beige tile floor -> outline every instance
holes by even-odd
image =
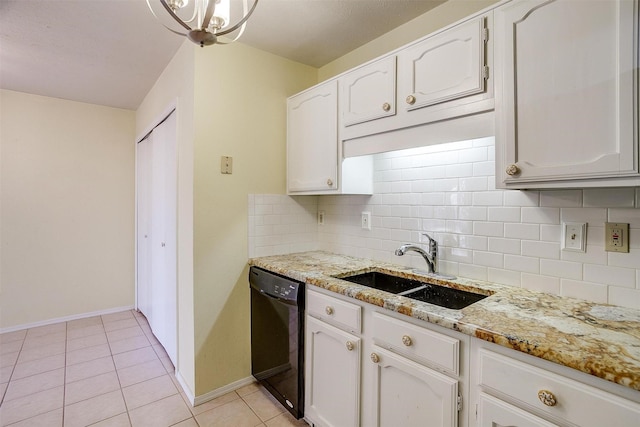
[[[176,426],[182,427],[205,426],[308,426],[304,422],[296,420],[258,384],[252,384],[195,407],[191,407],[175,378],[173,366],[164,349],[154,337],[144,316],[134,311],[123,312],[49,325],[0,335],[0,426],[58,427],[87,426],[148,426],[153,427]]]

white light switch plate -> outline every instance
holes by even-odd
[[[587,223],[567,222],[562,224],[562,251],[586,252],[586,243]]]

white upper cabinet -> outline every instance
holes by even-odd
[[[496,9],[494,13],[495,22],[496,146],[496,185],[503,188],[568,187],[638,185],[637,93],[638,15],[637,1],[627,0],[574,1],[568,0],[515,0]]]
[[[386,133],[493,110],[493,89],[489,78],[491,55],[489,44],[489,26],[491,22],[491,13],[474,17],[402,48],[385,57],[348,72],[340,77],[341,118],[340,139],[344,142],[370,136],[365,142],[356,142],[359,146],[353,152],[349,146],[349,154],[371,151],[378,152],[407,147],[397,131],[391,139]],[[430,136],[428,131],[417,135],[413,132],[404,139],[414,140]],[[376,140],[381,135],[389,144]],[[449,130],[455,130],[457,126],[450,126]],[[447,133],[439,128],[438,133]]]
[[[288,99],[287,142],[287,174],[288,192],[330,191],[337,188],[338,178],[338,172],[337,99],[337,81],[330,81]]]
[[[488,35],[485,31],[485,18],[480,18],[466,22],[434,36],[403,50],[399,54],[400,69],[399,92],[403,98],[402,102],[406,111],[411,111],[456,99],[484,92],[488,70],[485,66],[485,42]]]
[[[396,111],[396,56],[392,55],[357,69],[347,74],[339,80],[341,101],[340,106],[343,126],[349,126],[389,116],[395,115]]]

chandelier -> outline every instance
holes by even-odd
[[[248,0],[243,0],[243,17],[234,24],[230,26],[230,0],[159,0],[152,3],[152,0],[145,0],[151,12],[158,21],[170,31],[176,34],[186,36],[193,42],[201,46],[217,44],[227,44],[237,40],[243,34],[247,21],[257,6],[258,0],[253,0],[252,6],[248,9]],[[160,19],[158,11],[153,9],[159,9],[158,2],[173,20],[167,19]],[[227,41],[222,41],[218,38],[231,33],[239,30],[234,38]]]

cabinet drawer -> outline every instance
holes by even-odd
[[[326,321],[351,332],[361,333],[361,307],[355,304],[349,303],[330,296],[326,295],[308,289],[307,294],[307,304],[306,309],[308,314],[312,316]]]
[[[583,427],[594,426],[627,426],[636,425],[640,419],[640,405],[595,388],[545,370],[486,350],[480,350],[480,384],[487,392],[496,391],[503,399],[512,401],[526,410],[547,415],[553,420],[567,421]],[[553,397],[555,404],[548,400],[546,405],[542,397],[538,397],[541,392]]]
[[[431,365],[439,369],[455,375],[459,375],[459,340],[400,320],[377,313],[373,313],[373,320],[374,342],[378,345],[422,363]]]

